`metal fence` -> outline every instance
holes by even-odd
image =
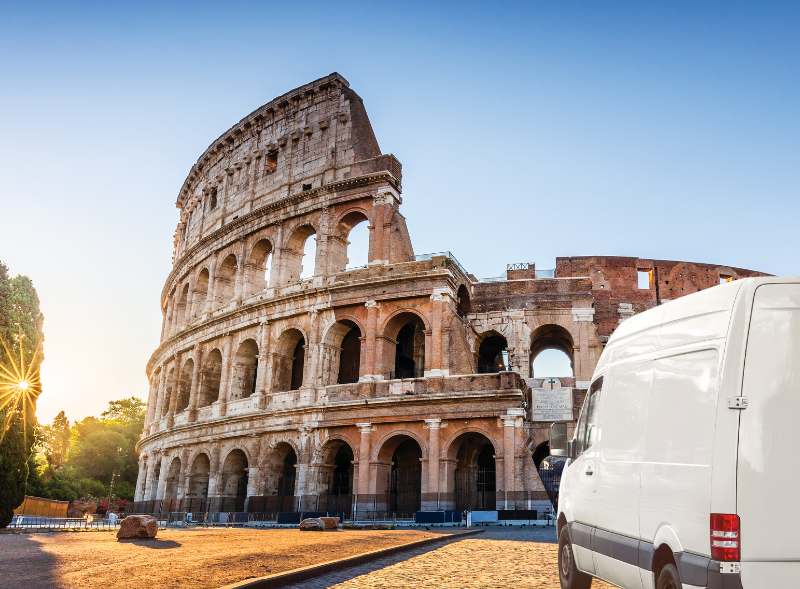
[[[38,516],[15,515],[8,527],[14,529],[45,530],[104,530],[115,529],[119,527],[121,518],[97,518],[93,517],[71,518],[65,518]]]

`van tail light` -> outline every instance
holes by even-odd
[[[723,561],[739,561],[741,556],[740,545],[740,517],[736,514],[723,514],[713,513],[710,517],[710,532],[711,554],[712,560]]]

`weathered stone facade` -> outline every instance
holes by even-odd
[[[147,365],[150,389],[145,430],[141,440],[136,500],[202,501],[225,497],[236,511],[256,504],[255,498],[296,498],[279,508],[288,511],[305,497],[343,497],[368,509],[399,511],[477,506],[530,506],[547,499],[532,457],[547,439],[549,423],[531,420],[532,359],[545,348],[559,348],[573,360],[574,378],[561,383],[575,388],[574,403],[578,406],[606,339],[621,319],[666,300],[755,272],[713,265],[613,257],[558,258],[554,272],[538,272],[531,264],[510,265],[504,280],[479,281],[448,254],[416,256],[401,212],[401,165],[394,156],[381,153],[360,97],[336,73],[289,92],[256,110],[215,140],[192,168],[178,196],[180,219],[174,238],[174,265],[162,291],[163,330],[160,344]],[[348,235],[360,222],[369,223],[368,266],[348,269]],[[304,246],[316,236],[315,260],[303,260]],[[313,276],[301,279],[301,268],[313,263]],[[641,272],[650,281],[640,289]]]

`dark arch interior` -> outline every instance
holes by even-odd
[[[411,316],[405,323],[398,332],[395,353],[395,378],[414,378],[423,376],[424,372],[425,338],[424,325],[419,317]]]
[[[351,448],[346,443],[341,443],[334,457],[334,466],[329,487],[329,494],[334,495],[348,495],[352,494],[353,466],[354,456]]]
[[[457,291],[457,314],[462,317],[465,317],[471,310],[471,302],[467,288],[462,284]]]
[[[349,330],[342,339],[337,383],[342,384],[353,383],[358,382],[360,374],[361,334],[359,327],[352,323]]]
[[[466,509],[496,509],[496,471],[494,449],[491,443],[485,436],[475,433],[470,433],[463,436],[456,454],[455,481],[456,507],[460,512]]]
[[[507,369],[503,352],[507,352],[507,342],[505,338],[498,334],[493,334],[484,338],[480,344],[478,358],[478,373],[496,373]]]
[[[305,356],[305,339],[301,336],[294,348],[292,355],[291,375],[290,390],[295,390],[300,389],[303,383],[304,364]]]
[[[296,472],[297,457],[293,448],[288,448],[282,462],[277,484],[277,495],[282,496],[294,496]]]
[[[400,514],[412,514],[419,510],[421,505],[421,449],[415,440],[408,438],[399,444],[392,455],[389,484],[390,502],[389,509]]]

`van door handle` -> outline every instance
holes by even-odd
[[[591,466],[587,466],[586,470],[585,471],[585,475],[590,476],[592,476],[594,473],[593,469]]]

